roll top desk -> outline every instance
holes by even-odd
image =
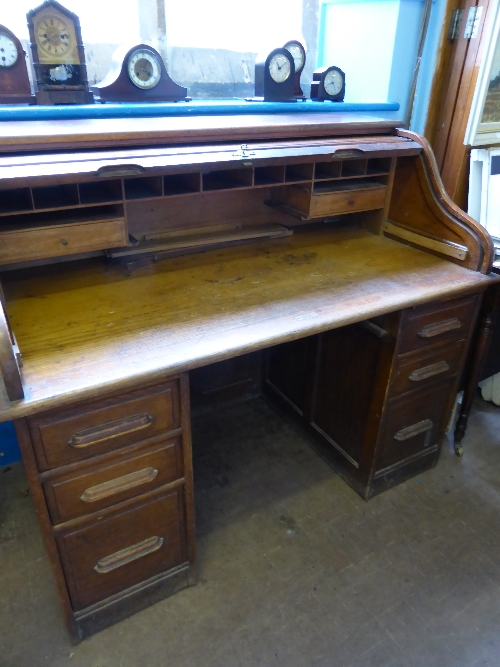
[[[496,279],[489,275],[493,249],[486,231],[451,202],[442,189],[432,153],[424,139],[388,121],[334,113],[293,115],[2,123],[0,165],[0,266],[2,287],[0,316],[1,420],[14,420],[31,490],[71,637],[76,641],[193,582],[195,543],[190,427],[189,371],[263,349],[262,392],[292,414],[311,433],[311,442],[365,499],[435,465],[484,289]]]

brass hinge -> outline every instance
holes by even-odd
[[[458,38],[459,29],[463,14],[463,9],[456,9],[452,11],[449,24],[449,28],[447,38],[452,41]]]
[[[478,33],[480,20],[482,15],[483,10],[483,6],[478,6],[476,7],[470,7],[468,13],[464,35],[464,39],[475,39]]]
[[[232,154],[233,157],[236,157],[241,159],[254,157],[256,153],[253,151],[249,150],[249,146],[246,144],[241,144],[241,148],[237,151],[233,153]]]

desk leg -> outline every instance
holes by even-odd
[[[455,453],[459,456],[463,456],[463,451],[461,443],[466,431],[469,416],[473,400],[476,394],[477,388],[485,358],[488,351],[493,329],[493,313],[489,310],[482,314],[477,334],[473,344],[473,348],[469,371],[466,378],[462,402],[454,433],[454,439]]]

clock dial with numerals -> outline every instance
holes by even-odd
[[[38,48],[49,57],[56,56],[61,56],[67,53],[71,46],[71,37],[68,29],[65,23],[57,17],[53,17],[47,16],[43,21],[38,24],[37,29],[37,38]]]
[[[290,75],[291,71],[290,62],[284,55],[280,54],[276,54],[270,59],[269,64],[269,73],[273,80],[277,83],[282,83],[287,80]]]
[[[340,71],[336,69],[332,69],[325,75],[323,85],[324,83],[324,88],[328,95],[333,96],[337,95],[341,90],[344,84],[344,80]]]
[[[304,46],[296,40],[291,40],[283,46],[291,53],[294,60],[295,66],[295,73],[300,74],[304,68],[306,60],[306,55]]]
[[[37,13],[34,23],[35,42],[38,50],[38,59],[41,64],[69,64],[73,65],[80,64],[76,41],[75,29],[70,17],[64,15],[54,6],[44,7]]]
[[[129,56],[127,62],[127,69],[131,82],[140,89],[147,90],[153,88],[159,83],[161,76],[161,66],[155,54],[149,51],[138,49]]]
[[[17,62],[19,55],[18,50],[14,42],[9,35],[2,31],[0,31],[0,67],[11,67]]]

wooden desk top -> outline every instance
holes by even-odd
[[[11,405],[3,394],[0,398],[1,420],[8,420],[136,385],[259,349],[446,296],[450,298],[483,289],[494,280],[389,239],[351,228],[338,231],[325,230],[295,234],[291,237],[164,260],[126,275],[121,267],[106,264],[103,260],[87,260],[46,268],[5,274],[3,279],[7,308],[23,357],[23,373],[26,398]]]

